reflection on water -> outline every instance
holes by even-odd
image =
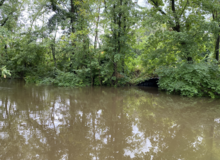
[[[0,84],[0,159],[5,160],[113,160],[200,160],[220,160],[220,101],[203,98],[185,98],[178,96],[174,96],[163,94],[148,88],[85,88],[71,89],[48,86],[41,87],[24,85],[24,82],[9,81]]]

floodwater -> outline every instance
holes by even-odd
[[[40,86],[26,85],[21,81],[0,82],[0,159],[3,160],[220,160],[220,100],[214,100],[206,98],[185,98],[180,96],[161,93],[152,88],[139,88],[135,87],[117,88],[98,87],[92,88],[64,88],[49,86]]]

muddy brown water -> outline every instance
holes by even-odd
[[[65,88],[49,86],[42,86],[26,85],[21,81],[0,82],[0,159],[3,160],[220,160],[220,100],[214,100],[206,98],[187,98],[175,95],[168,95],[157,91],[157,88],[140,88],[136,87],[114,88],[103,87],[71,88]]]

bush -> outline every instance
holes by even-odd
[[[43,78],[43,80],[40,80],[36,83],[39,85],[45,84],[47,85],[51,84],[59,86],[70,87],[84,86],[87,84],[82,82],[84,81],[77,75],[73,73],[69,72],[64,72],[57,69],[56,72],[56,76],[54,78],[50,77]]]
[[[26,76],[24,79],[26,83],[30,84],[31,83],[37,83],[39,79],[39,77],[37,76]]]
[[[160,77],[158,84],[159,84],[159,88],[167,91],[171,93],[176,92],[184,96],[192,97],[193,96],[209,96],[213,98],[219,96],[220,92],[220,71],[218,66],[216,62],[203,62],[192,64],[186,63],[185,61],[185,63],[177,65],[174,67],[161,67],[155,71]]]

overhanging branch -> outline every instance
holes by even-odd
[[[150,0],[158,10],[158,12],[159,10],[161,14],[166,15],[166,13],[160,8],[158,3],[153,0]]]
[[[180,17],[181,17],[185,10],[188,3],[189,3],[188,0],[187,0],[186,4],[183,9],[180,15]]]

